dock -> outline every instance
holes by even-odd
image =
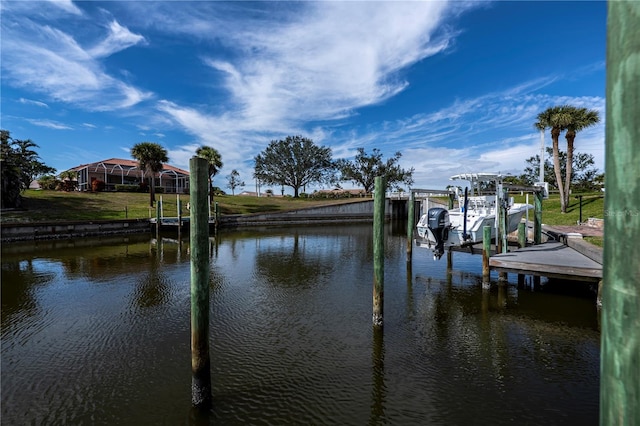
[[[190,216],[185,216],[180,218],[176,217],[164,217],[160,218],[159,224],[157,218],[148,219],[152,229],[156,229],[156,226],[159,225],[159,230],[176,230],[176,229],[189,231],[190,225]],[[209,217],[209,224],[210,230],[214,228],[216,223],[214,217]]]
[[[490,269],[497,271],[561,279],[599,282],[603,277],[602,264],[597,262],[562,242],[547,242],[542,244],[525,247],[511,252],[497,254],[490,257],[489,262]]]

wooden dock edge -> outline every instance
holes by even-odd
[[[582,233],[570,233],[559,231],[551,227],[545,225],[544,227],[546,232],[554,237],[558,241],[562,242],[573,249],[601,265],[603,264],[603,250],[602,248],[589,243],[583,239]]]

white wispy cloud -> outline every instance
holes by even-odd
[[[153,95],[138,89],[109,75],[104,71],[101,63],[95,60],[91,51],[82,47],[72,35],[49,25],[44,25],[19,14],[9,14],[2,19],[2,59],[3,79],[15,87],[26,88],[54,100],[77,105],[90,110],[112,110],[130,107]],[[104,41],[98,44],[99,48],[96,52],[104,55],[126,47],[132,42],[133,34],[118,26],[113,28]],[[116,31],[124,35],[116,36]]]
[[[454,34],[435,34],[447,10],[447,2],[400,3],[396,2],[374,2],[363,8],[360,4],[348,2],[308,3],[296,12],[298,16],[277,24],[268,19],[229,33],[227,43],[248,54],[224,60],[211,57],[205,58],[205,63],[226,75],[225,87],[245,120],[249,120],[256,126],[270,127],[273,122],[295,123],[304,120],[326,120],[346,117],[359,107],[380,103],[403,90],[409,84],[397,73],[409,65],[446,49]]]
[[[108,36],[88,51],[91,56],[99,58],[109,56],[115,53],[126,49],[137,44],[146,43],[145,38],[141,35],[133,33],[126,28],[122,26],[115,20],[112,20],[108,26],[109,32]]]
[[[28,104],[37,106],[45,108],[49,108],[49,107],[46,103],[39,101],[29,99],[21,98],[20,97],[19,102],[23,104]]]
[[[28,122],[36,126],[48,128],[58,130],[69,130],[73,128],[66,124],[57,121],[46,119],[27,119]]]
[[[56,7],[60,8],[66,12],[76,15],[82,15],[82,11],[74,4],[72,0],[45,0]]]

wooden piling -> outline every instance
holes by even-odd
[[[526,247],[526,224],[522,222],[518,224],[518,248],[522,248]]]
[[[508,201],[506,197],[507,191],[500,189],[500,199],[497,207],[498,217],[498,230],[496,238],[496,253],[507,253],[507,223],[508,219],[507,214],[507,207]],[[507,272],[500,271],[498,275],[498,280],[499,284],[502,284],[508,280]]]
[[[490,283],[490,268],[489,263],[491,248],[491,226],[483,226],[483,252],[482,250],[483,258],[483,264],[482,268],[483,280],[483,287],[489,287]]]
[[[502,226],[503,230],[502,235],[502,253],[508,252],[508,223],[509,221],[508,217],[509,201],[508,192],[506,189],[503,189],[502,200],[503,198],[503,203],[502,207],[503,211],[501,216],[502,220]]]
[[[158,202],[156,202],[156,236],[158,239],[160,226],[161,220],[161,216],[160,209],[161,204],[158,200]]]
[[[600,394],[600,425],[640,425],[640,262],[640,192],[638,188],[640,177],[640,130],[638,124],[640,117],[640,27],[637,22],[640,15],[640,2],[628,1],[608,1],[606,77],[605,173],[607,177],[605,200],[605,230],[603,258],[603,277]]]
[[[542,241],[542,202],[544,194],[543,191],[538,191],[535,193],[534,208],[534,244],[540,244]]]
[[[496,226],[495,249],[495,253],[502,253],[502,240],[501,236],[503,231],[502,228],[503,224],[502,215],[502,208],[499,202],[496,208],[496,213],[497,217],[496,219],[497,223]]]
[[[384,283],[384,230],[385,208],[385,179],[382,177],[375,177],[374,215],[373,226],[373,242],[374,272],[373,295],[373,326],[382,327],[383,323]]]
[[[211,387],[209,345],[209,262],[208,191],[208,163],[206,159],[191,157],[190,162],[190,230],[191,260],[191,350],[192,376],[192,405],[204,409],[209,409],[211,405]]]
[[[410,263],[412,259],[413,237],[414,230],[415,224],[415,212],[414,214],[415,205],[414,194],[412,190],[409,195],[408,206],[407,231],[407,246],[406,250],[407,252],[407,256],[406,261]]]

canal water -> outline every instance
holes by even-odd
[[[413,262],[407,267],[405,225],[386,227],[383,331],[377,333],[372,326],[372,225],[354,225],[225,231],[211,241],[211,350],[213,409],[200,417],[190,410],[191,389],[190,350],[189,243],[168,236],[157,241],[147,235],[66,241],[2,244],[1,375],[2,425],[39,424],[178,425],[182,424],[321,425],[482,425],[585,425],[598,423],[599,359],[598,315],[593,295],[520,288],[514,276],[507,285],[481,289],[481,256],[453,252],[453,267],[448,271],[446,257],[435,262],[428,252],[415,248]]]

